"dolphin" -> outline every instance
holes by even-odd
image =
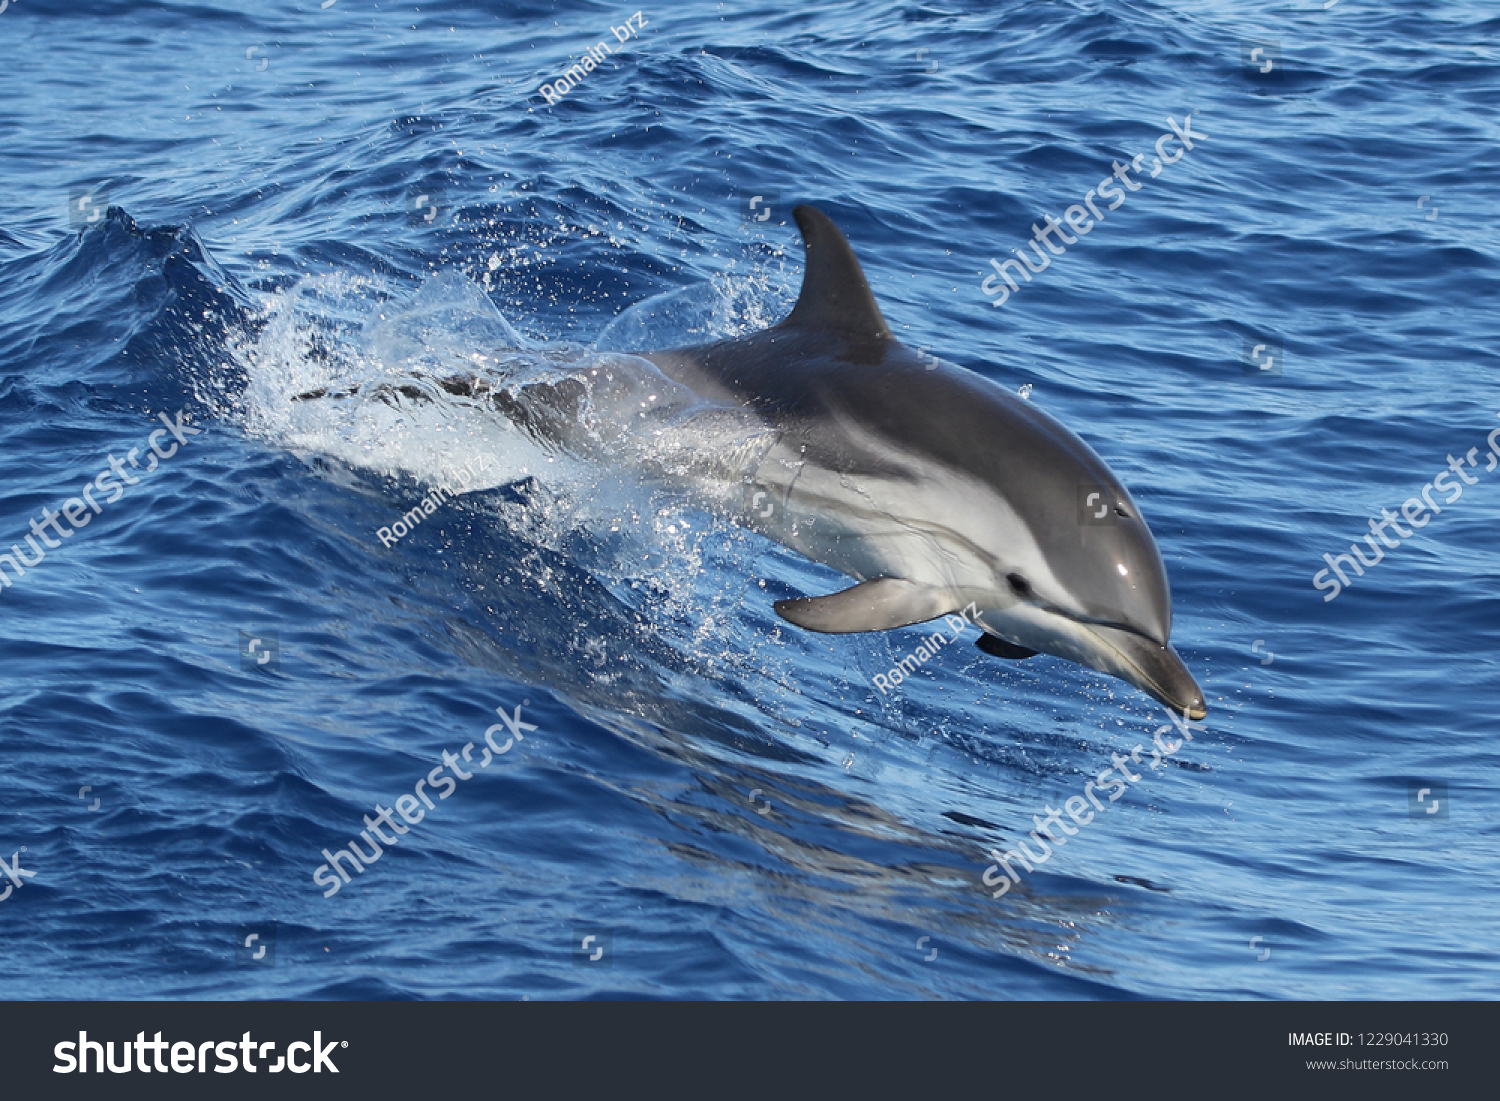
[[[776,601],[775,612],[799,628],[832,634],[890,630],[961,612],[983,629],[978,646],[994,657],[1017,660],[1045,652],[1122,679],[1192,720],[1207,716],[1202,692],[1169,641],[1172,611],[1166,571],[1155,541],[1126,489],[1086,443],[1050,415],[979,374],[905,347],[890,331],[848,241],[827,214],[805,204],[793,210],[807,256],[798,302],[784,321],[748,336],[667,350],[629,350],[707,406],[730,410],[764,431],[746,459],[736,447],[690,462],[686,477],[702,482],[743,481],[744,499],[726,517],[856,581],[842,592]],[[486,399],[532,437],[606,461],[617,457],[598,447],[597,426],[583,424],[592,385],[576,377],[506,387],[482,376],[436,379],[449,394]],[[435,396],[419,385],[393,387],[416,401]],[[358,387],[335,394],[316,390],[293,400],[350,396]],[[708,495],[722,506],[734,494]]]
[[[793,210],[807,256],[798,302],[784,321],[748,336],[690,347],[632,352],[707,400],[741,406],[775,428],[774,440],[749,478],[755,491],[738,522],[858,582],[839,593],[776,601],[775,612],[797,627],[828,634],[896,629],[965,610],[984,632],[978,646],[993,656],[1015,660],[1045,652],[1120,678],[1193,720],[1207,716],[1203,693],[1169,641],[1173,609],[1164,565],[1153,536],[1124,486],[1087,444],[1052,416],[974,372],[913,351],[892,335],[847,239],[826,214],[803,204]]]

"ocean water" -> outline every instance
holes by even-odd
[[[9,998],[1488,998],[1496,995],[1500,591],[1497,355],[1500,14],[1480,0],[1384,2],[679,3],[640,12],[602,4],[0,2],[0,551],[94,484],[100,503],[0,594],[1,996]],[[1048,656],[1001,663],[966,645],[947,647],[892,693],[872,684],[928,632],[814,636],[777,619],[772,600],[844,587],[840,578],[632,472],[711,453],[746,430],[635,377],[618,351],[752,331],[784,315],[801,279],[793,203],[816,203],[848,234],[893,330],[907,343],[1027,395],[1090,442],[1132,490],[1161,547],[1174,592],[1174,643],[1205,689],[1209,718],[1087,825],[999,897],[982,881],[992,857],[1170,720],[1130,686]],[[490,406],[432,385],[445,374],[552,381],[599,370],[575,452],[540,449]],[[1135,188],[1002,303],[990,262],[1010,256],[1135,157]],[[403,795],[423,819],[347,884],[319,866]],[[1408,532],[1332,599],[1313,579],[1385,510]],[[417,803],[445,755],[471,775],[428,811]],[[553,82],[599,41],[620,46],[560,97]],[[433,504],[402,538],[393,525],[425,498]],[[1436,509],[1398,515],[1426,490]]]

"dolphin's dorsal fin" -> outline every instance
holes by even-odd
[[[793,211],[806,249],[806,267],[798,300],[790,315],[778,325],[838,330],[861,338],[886,339],[892,337],[855,255],[841,231],[827,215],[810,205],[798,205]]]

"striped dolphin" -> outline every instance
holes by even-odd
[[[839,593],[778,601],[776,613],[798,627],[827,634],[888,630],[963,612],[984,630],[977,644],[989,655],[1014,660],[1045,652],[1122,679],[1193,720],[1207,715],[1202,692],[1169,642],[1172,612],[1166,571],[1154,539],[1125,488],[1087,444],[1051,416],[974,372],[913,352],[891,334],[847,239],[824,213],[806,204],[793,210],[808,256],[799,298],[784,321],[748,336],[688,347],[630,351],[705,405],[730,410],[735,422],[754,425],[757,443],[743,462],[739,449],[685,444],[693,457],[672,464],[671,477],[694,483],[715,508],[736,499],[737,478],[749,482],[727,517],[857,581]],[[608,398],[593,377],[628,377],[591,369],[554,382],[525,382],[464,375],[433,380],[448,394],[487,400],[533,438],[601,461],[620,460],[584,414],[592,398]],[[376,386],[374,396],[426,401],[438,396],[426,385]],[[333,393],[323,389],[297,396],[297,401],[358,394],[358,385]]]
[[[858,582],[839,593],[778,601],[776,613],[798,627],[827,634],[890,630],[967,610],[984,631],[978,646],[993,656],[1017,660],[1045,652],[1125,680],[1172,709],[1198,720],[1207,715],[1203,694],[1169,641],[1172,613],[1168,582],[1157,544],[1126,489],[1085,442],[1054,418],[976,373],[915,353],[891,334],[846,237],[823,212],[804,204],[793,211],[808,257],[799,299],[784,321],[748,336],[692,347],[632,352],[705,399],[739,406],[774,428],[774,441],[754,469],[741,523]]]

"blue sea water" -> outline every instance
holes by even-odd
[[[1496,346],[1500,14],[1481,0],[1288,2],[680,3],[641,11],[641,29],[554,105],[540,91],[635,14],[607,4],[13,1],[0,5],[0,551],[66,502],[180,411],[198,431],[0,594],[0,857],[31,874],[0,875],[0,998],[1486,998],[1496,996],[1500,470],[1484,469],[1500,406]],[[1176,643],[1211,709],[1192,739],[998,900],[980,880],[992,858],[1168,719],[1130,686],[1045,655],[1012,664],[954,645],[889,694],[871,685],[926,632],[813,636],[776,619],[772,600],[844,587],[837,575],[632,477],[608,409],[594,410],[601,454],[588,463],[531,450],[498,415],[447,395],[292,402],[294,395],[528,358],[540,378],[607,350],[751,331],[782,316],[801,280],[793,203],[816,203],[847,233],[894,331],[906,342],[1028,396],[1088,440],[1132,490],[1160,544],[1173,586]],[[313,876],[325,857],[470,742],[472,774],[377,862],[329,897]],[[980,287],[998,260],[1140,153],[1139,189],[998,307]],[[1460,493],[1330,601],[1315,573],[1449,467]],[[465,489],[395,542],[378,537],[439,485]],[[1157,139],[1191,114],[1195,148],[1150,177]],[[480,770],[486,730],[503,746],[516,709],[535,728]]]

